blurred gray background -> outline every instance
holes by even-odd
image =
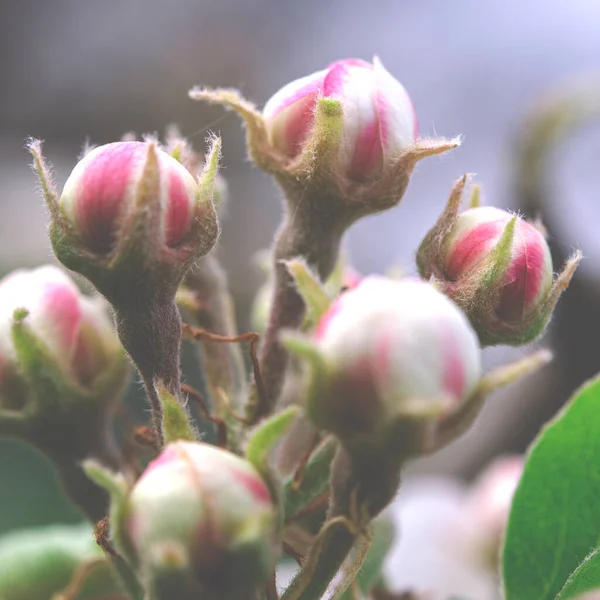
[[[371,58],[375,54],[406,87],[416,107],[422,135],[464,136],[464,146],[447,156],[428,159],[420,165],[399,208],[356,224],[347,239],[352,262],[360,272],[382,272],[394,264],[414,273],[413,253],[443,206],[452,183],[464,172],[476,173],[488,204],[519,209],[514,190],[515,139],[522,133],[523,117],[533,111],[545,93],[580,78],[600,78],[600,2],[596,0],[507,0],[500,2],[469,0],[333,0],[329,1],[225,0],[0,0],[0,269],[52,260],[45,232],[45,214],[23,145],[28,135],[45,139],[45,153],[55,166],[58,187],[63,184],[85,140],[98,144],[114,141],[127,131],[163,133],[167,125],[176,122],[201,150],[208,131],[219,131],[224,141],[223,171],[231,190],[219,253],[238,301],[242,325],[262,276],[249,257],[269,244],[281,214],[278,193],[267,176],[253,168],[245,158],[243,133],[235,115],[190,101],[186,92],[194,85],[238,87],[260,106],[283,84],[345,57]],[[587,256],[575,283],[567,295],[544,343],[554,348],[559,359],[536,378],[494,397],[470,434],[446,452],[414,468],[470,475],[496,452],[524,449],[539,428],[585,378],[600,370],[600,236],[600,126],[591,123],[568,138],[549,158],[544,214],[557,264],[576,246]],[[0,450],[0,529],[73,518],[52,486],[52,473],[28,449],[2,442]],[[486,351],[489,365],[524,355],[527,349]],[[48,509],[29,510],[26,498],[44,491]]]

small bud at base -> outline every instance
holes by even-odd
[[[128,501],[127,520],[122,525],[135,559],[144,574],[150,581],[164,571],[176,568],[172,561],[162,564],[160,558],[166,556],[164,548],[178,548],[179,566],[182,578],[194,580],[189,584],[201,589],[226,590],[263,584],[274,568],[277,557],[276,513],[267,486],[252,465],[233,454],[210,445],[194,442],[175,442],[167,446],[159,457],[151,463],[133,488]]]

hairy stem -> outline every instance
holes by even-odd
[[[116,312],[117,329],[122,345],[130,356],[138,370],[144,383],[152,411],[153,424],[156,431],[158,442],[161,448],[164,442],[164,434],[162,424],[162,410],[156,389],[156,383],[161,382],[170,394],[179,399],[181,398],[180,354],[181,348],[181,319],[177,304],[173,301],[162,303],[150,303],[136,307],[131,310],[120,310]]]
[[[274,286],[271,309],[262,345],[260,360],[265,389],[265,397],[255,403],[255,411],[252,417],[257,420],[271,413],[275,406],[281,391],[289,358],[289,354],[278,339],[282,329],[299,329],[303,321],[306,307],[287,268],[282,261],[302,257],[310,268],[324,281],[331,275],[338,258],[342,236],[352,220],[333,198],[325,197],[315,198],[314,194],[303,201],[301,194],[293,212],[288,213],[287,217],[276,236],[273,255],[274,263]]]

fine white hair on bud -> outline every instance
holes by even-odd
[[[304,142],[311,132],[315,117],[314,113],[317,100],[321,98],[330,98],[341,102],[343,113],[343,134],[339,150],[340,171],[353,180],[360,181],[380,173],[386,165],[414,143],[418,134],[418,126],[413,106],[405,89],[383,66],[376,56],[372,63],[357,59],[346,59],[331,64],[327,68],[289,83],[272,96],[265,106],[263,113],[272,144],[286,155],[294,156],[300,153]]]
[[[156,196],[157,209],[160,213],[159,239],[168,247],[176,247],[191,230],[197,211],[200,198],[197,184],[191,174],[174,158],[159,148],[155,142],[122,141],[104,145],[89,151],[76,166],[66,182],[59,203],[61,210],[88,249],[100,253],[109,253],[119,241],[120,231],[127,231],[127,221],[140,210],[140,200],[144,194]]]
[[[183,589],[210,594],[222,593],[225,598],[234,590],[248,589],[264,584],[274,568],[278,555],[278,537],[276,512],[269,489],[252,464],[229,452],[204,443],[180,441],[168,445],[157,459],[151,462],[130,493],[125,522],[114,525],[121,528],[135,559],[150,586],[158,585],[164,574],[176,577]]]
[[[480,351],[476,335],[464,315],[454,303],[429,284],[415,279],[394,280],[373,276],[363,279],[356,288],[342,295],[321,320],[316,332],[316,343],[326,365],[328,393],[319,394],[311,404],[310,411],[316,423],[333,431],[378,429],[401,415],[438,419],[458,409],[474,392],[481,374]]]

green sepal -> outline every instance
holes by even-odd
[[[316,325],[329,308],[332,302],[324,287],[321,283],[318,278],[310,269],[304,260],[298,258],[283,262],[292,277],[300,294],[305,302],[307,313],[305,319],[305,327],[310,327]]]
[[[116,473],[106,468],[96,461],[91,459],[83,462],[82,467],[89,479],[108,492],[111,498],[109,520],[111,531],[111,538],[117,548],[128,560],[132,561],[134,555],[130,547],[124,534],[125,521],[127,513],[127,501],[130,487],[122,473]]]
[[[506,225],[496,245],[491,253],[487,262],[487,267],[478,282],[478,289],[485,293],[491,289],[495,289],[498,284],[501,283],[511,260],[516,225],[518,217],[515,214]]]
[[[159,399],[162,406],[162,418],[165,444],[180,440],[191,441],[197,441],[197,436],[195,431],[190,422],[190,418],[185,407],[170,393],[163,384],[159,382],[156,386]]]

